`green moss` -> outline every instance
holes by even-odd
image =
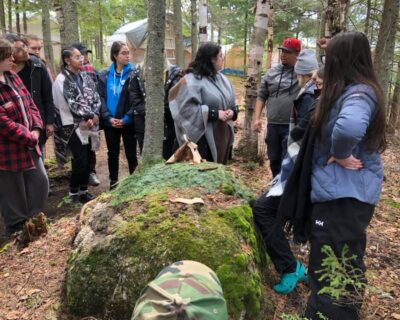
[[[384,202],[388,205],[394,209],[396,209],[400,210],[400,202],[398,202],[392,199],[385,199]]]
[[[144,167],[120,182],[118,187],[111,192],[111,206],[117,206],[123,203],[142,198],[152,193],[159,192],[164,192],[172,187],[176,189],[183,188],[201,187],[207,193],[212,193],[224,186],[223,189],[236,196],[247,200],[251,199],[252,195],[251,191],[236,179],[232,177],[230,173],[226,171],[225,166],[207,162],[196,165],[186,163],[179,163],[171,165],[157,164],[151,167]]]
[[[97,316],[101,319],[106,313],[108,319],[130,319],[134,305],[145,285],[155,277],[165,266],[180,260],[194,260],[205,264],[215,270],[221,282],[228,305],[228,310],[232,319],[239,319],[242,312],[246,310],[246,319],[261,319],[263,311],[263,288],[259,265],[266,265],[265,252],[258,248],[253,226],[251,209],[244,204],[218,210],[209,210],[205,207],[187,206],[168,206],[168,190],[177,189],[167,186],[170,180],[181,181],[180,188],[188,188],[192,185],[196,187],[197,196],[204,197],[204,193],[218,189],[224,183],[235,187],[235,194],[249,192],[238,184],[233,183],[233,178],[219,165],[216,170],[199,172],[197,166],[184,164],[175,166],[157,165],[152,175],[145,170],[134,179],[125,180],[112,195],[116,211],[123,215],[125,221],[115,228],[111,242],[105,247],[100,245],[92,249],[87,255],[78,250],[73,253],[70,258],[66,284],[66,299],[67,309],[73,314],[83,316]],[[162,182],[156,183],[153,176],[162,173]],[[134,204],[126,203],[127,199],[133,199],[139,197]],[[199,185],[201,191],[197,192]],[[131,214],[134,207],[135,213]]]

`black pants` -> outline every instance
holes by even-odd
[[[96,158],[96,153],[93,151],[90,152],[89,165],[90,169],[90,173],[96,173],[96,161],[97,163]]]
[[[130,174],[133,173],[138,164],[136,152],[136,141],[135,137],[134,128],[131,124],[122,128],[116,128],[105,126],[104,129],[105,136],[108,152],[108,159],[109,177],[111,182],[115,182],[118,181],[119,163],[120,146],[121,138],[122,137],[124,145],[125,153],[128,162],[129,172]]]
[[[267,133],[266,137],[267,151],[268,158],[270,162],[270,167],[272,174],[274,177],[280,172],[281,168],[281,163],[286,152],[286,147],[289,130],[289,125],[281,124],[267,124]]]
[[[135,115],[134,118],[134,136],[136,140],[139,145],[140,151],[140,153],[142,153],[144,141],[145,125],[145,116],[143,115]]]
[[[252,209],[255,223],[262,235],[268,253],[277,271],[281,274],[296,271],[296,260],[291,250],[287,239],[284,233],[282,225],[277,221],[277,213],[281,197],[266,197],[266,192],[261,196],[260,196],[254,204]]]
[[[88,183],[90,172],[90,164],[91,144],[83,145],[78,137],[75,132],[71,136],[69,140],[68,145],[72,153],[72,157],[71,162],[72,171],[70,179],[70,189],[71,193],[76,193],[80,190],[87,190]]]
[[[307,308],[305,314],[306,317],[313,320],[320,319],[317,313],[320,312],[331,320],[358,320],[361,302],[356,303],[347,300],[338,302],[326,294],[319,295],[318,291],[329,284],[324,281],[319,281],[320,274],[316,274],[316,271],[321,269],[321,265],[322,261],[325,257],[320,249],[325,245],[329,245],[333,250],[337,257],[341,256],[344,245],[349,247],[348,257],[355,255],[356,259],[351,261],[351,269],[358,268],[361,272],[361,277],[359,281],[366,282],[364,274],[366,269],[363,260],[366,244],[366,229],[372,217],[375,207],[352,198],[345,198],[321,203],[313,204],[312,215],[311,248],[309,260],[309,267],[311,294],[308,300]],[[346,289],[354,294],[354,287],[348,286]]]

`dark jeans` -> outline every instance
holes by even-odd
[[[35,151],[30,151],[35,164],[35,168],[17,172],[9,171],[0,171],[0,212],[4,219],[6,230],[8,234],[18,231],[22,228],[22,224],[28,219],[42,211],[46,205],[49,185],[48,180],[42,159]]]
[[[289,125],[279,124],[267,124],[267,134],[265,139],[267,146],[267,152],[268,158],[270,162],[270,167],[272,174],[274,177],[280,172],[281,168],[281,163],[286,152],[286,147],[289,130]]]
[[[104,129],[105,136],[108,152],[108,159],[109,177],[111,182],[115,182],[118,181],[119,163],[120,146],[121,138],[122,137],[124,145],[125,153],[128,162],[129,172],[130,174],[133,173],[138,164],[136,152],[136,141],[135,137],[134,128],[131,124],[122,128],[116,128],[105,126]]]
[[[318,291],[330,284],[325,281],[319,281],[321,274],[317,274],[316,271],[321,269],[322,262],[325,257],[320,249],[325,245],[329,245],[333,250],[336,256],[341,257],[344,245],[348,246],[349,250],[347,257],[355,255],[355,259],[349,262],[350,268],[354,270],[354,267],[360,271],[358,281],[366,282],[364,273],[366,269],[363,260],[366,244],[366,229],[372,217],[375,206],[351,198],[344,198],[336,200],[314,204],[312,210],[311,250],[309,260],[309,269],[311,292],[306,309],[305,316],[310,319],[315,320],[320,319],[317,313],[319,312],[331,320],[358,320],[362,301],[362,290],[358,289],[358,297],[359,301],[357,302],[347,300],[341,301],[334,300],[332,297],[326,294],[318,294]],[[353,297],[356,296],[354,287],[350,286],[346,288]]]
[[[74,131],[69,140],[68,145],[72,153],[72,157],[71,161],[72,171],[70,179],[70,193],[76,193],[80,190],[87,190],[88,183],[90,172],[90,164],[91,144],[83,145],[78,137]]]
[[[140,151],[140,153],[142,153],[144,141],[145,125],[145,116],[143,115],[134,115],[134,135],[136,140],[139,145]]]
[[[287,239],[284,233],[282,225],[277,221],[277,214],[281,197],[266,197],[266,193],[265,193],[259,197],[253,205],[252,209],[255,223],[260,231],[266,246],[266,249],[278,273],[280,274],[294,272],[296,269],[296,260],[292,252]]]

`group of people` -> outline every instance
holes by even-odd
[[[369,41],[363,33],[349,32],[336,35],[327,43],[325,64],[321,68],[312,49],[301,49],[300,40],[293,38],[285,38],[280,49],[280,63],[269,70],[262,79],[255,108],[253,128],[258,132],[261,128],[261,111],[266,105],[268,122],[266,140],[273,179],[268,190],[253,204],[254,221],[264,240],[268,254],[280,276],[280,281],[273,287],[277,293],[287,294],[293,291],[299,281],[310,281],[311,291],[305,314],[309,319],[318,319],[320,313],[331,319],[359,319],[360,304],[349,301],[339,304],[326,294],[318,293],[327,284],[317,275],[324,258],[321,250],[324,245],[330,245],[337,256],[341,256],[344,246],[348,246],[348,254],[355,257],[349,265],[364,274],[365,231],[371,219],[381,191],[382,175],[380,153],[385,147],[385,123],[383,94],[373,71]],[[110,190],[118,185],[120,142],[122,137],[130,174],[138,166],[137,149],[142,150],[145,130],[145,64],[131,65],[129,47],[122,41],[113,42],[110,54],[111,66],[98,74],[87,60],[88,49],[80,43],[62,49],[61,70],[53,83],[45,65],[37,55],[41,48],[37,39],[26,40],[12,34],[0,39],[0,208],[9,234],[19,231],[30,218],[40,215],[47,201],[48,181],[42,159],[43,146],[49,136],[54,135],[57,156],[65,161],[72,154],[72,169],[69,195],[72,201],[84,203],[94,198],[88,191],[88,182],[98,184],[95,178],[95,152],[99,145],[99,130],[103,129],[107,146]],[[231,83],[220,71],[223,65],[221,46],[207,42],[200,47],[194,60],[184,72],[165,59],[165,95],[163,156],[167,159],[186,138],[195,142],[203,159],[226,164],[231,155],[234,136],[232,121],[237,120],[238,112]],[[285,221],[290,222],[298,239],[311,241],[308,269],[293,255],[283,228]],[[355,291],[354,285],[348,285],[346,291]]]
[[[309,281],[311,291],[305,313],[306,319],[359,319],[363,293],[362,284],[366,284],[364,257],[366,242],[366,230],[380,196],[383,175],[380,154],[385,148],[385,122],[383,93],[374,72],[371,56],[371,50],[367,37],[361,32],[345,32],[323,41],[326,53],[324,66],[319,68],[314,52],[307,49],[301,50],[301,44],[297,39],[289,38],[283,41],[280,54],[281,62],[266,73],[260,86],[253,125],[254,130],[260,130],[260,117],[262,108],[267,104],[267,133],[266,140],[271,169],[273,176],[269,189],[256,200],[252,207],[254,220],[262,236],[271,260],[280,276],[280,281],[272,287],[278,294],[288,294],[293,291],[299,281]],[[345,254],[348,259],[345,271],[352,281],[345,288],[340,299],[336,299],[326,293],[319,292],[325,287],[330,286],[329,275],[322,277],[323,262],[326,257],[323,252],[323,246],[330,246],[337,258]],[[292,252],[283,228],[287,221],[296,239],[301,242],[310,241],[311,246],[307,270],[304,264],[297,260]]]

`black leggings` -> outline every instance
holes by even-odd
[[[91,144],[83,145],[78,137],[75,132],[71,136],[69,140],[68,145],[72,153],[72,157],[71,162],[72,171],[70,179],[70,189],[71,193],[76,193],[80,190],[87,190],[88,183],[90,172],[90,162],[89,162],[91,150]]]
[[[254,204],[252,209],[255,223],[262,235],[268,253],[278,273],[280,274],[294,272],[296,269],[296,260],[292,252],[287,239],[284,233],[282,225],[278,221],[277,216],[278,208],[280,203],[281,197],[267,197],[265,192],[264,194],[260,196]]]

